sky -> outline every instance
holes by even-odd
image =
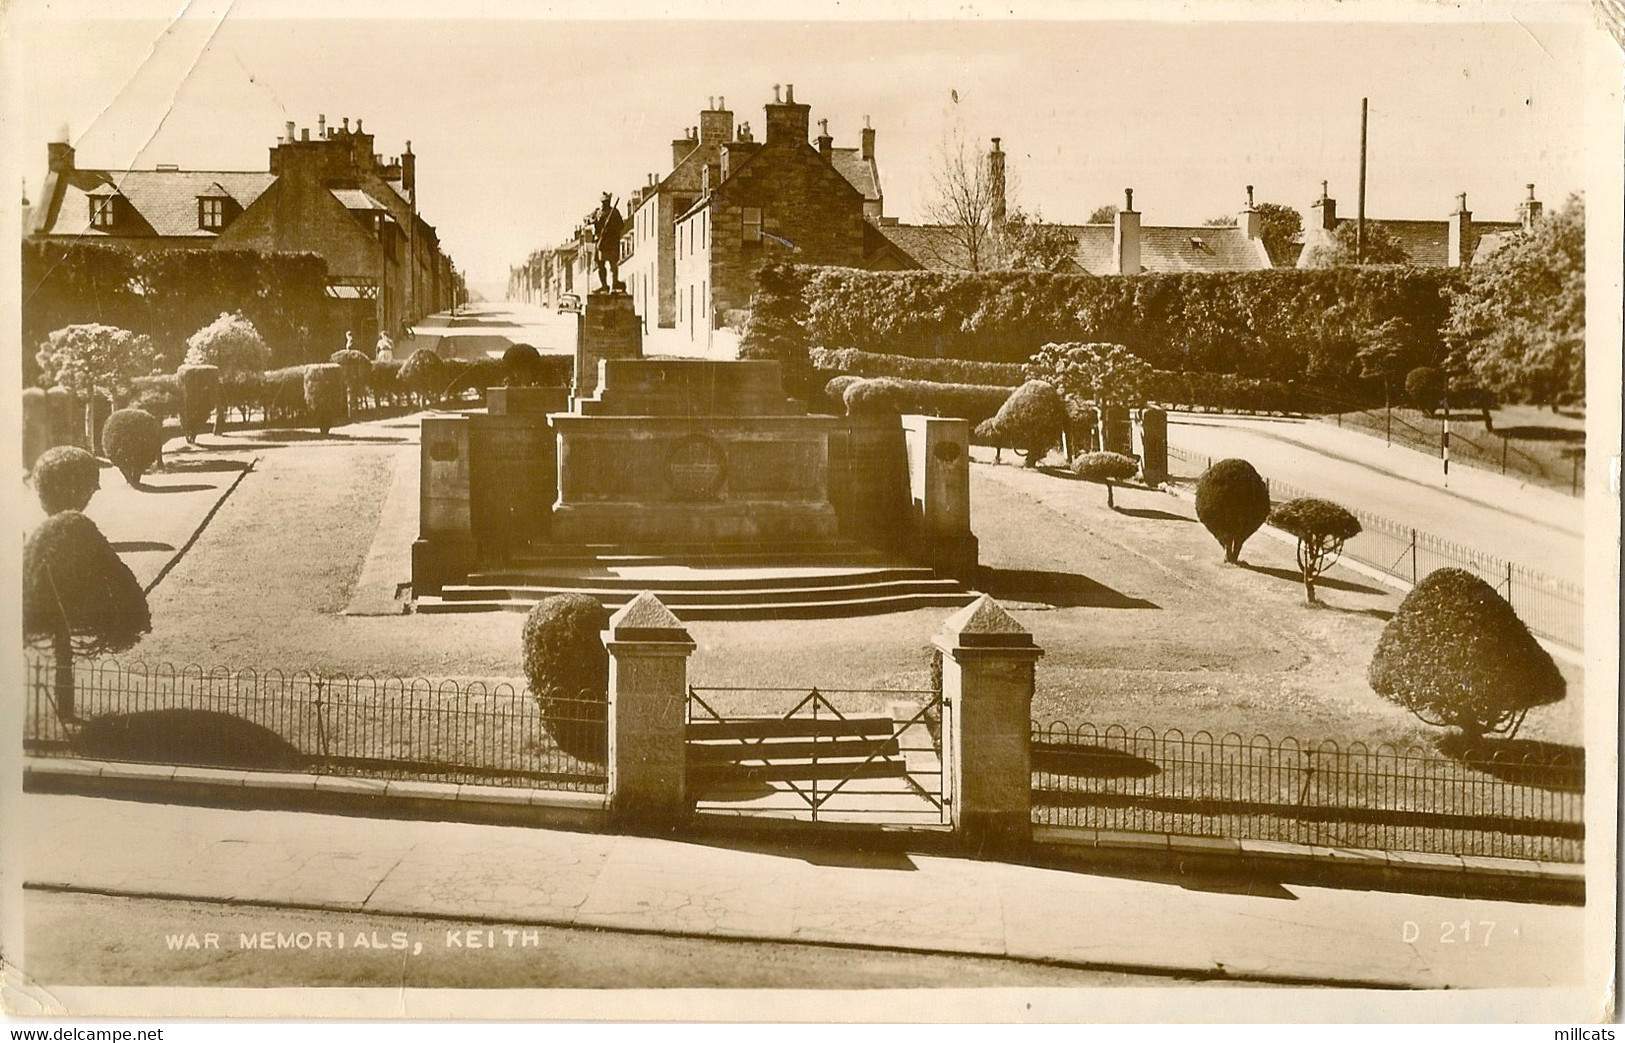
[[[86,15],[88,5],[59,0],[11,8],[3,27],[13,65],[6,81],[10,131],[31,193],[43,181],[46,145],[65,125],[81,166],[261,170],[284,125],[362,119],[387,158],[411,142],[418,159],[420,209],[474,286],[497,284],[532,250],[559,243],[606,189],[622,195],[670,166],[670,145],[716,95],[760,133],[775,84],[790,84],[842,146],[855,146],[866,115],[874,123],[886,214],[922,221],[944,140],[956,130],[979,147],[998,135],[1009,158],[1013,203],[1051,220],[1076,222],[1131,187],[1146,224],[1195,223],[1240,209],[1250,183],[1260,199],[1306,208],[1326,179],[1342,214],[1353,214],[1357,192],[1360,98],[1370,101],[1368,215],[1444,219],[1463,190],[1477,218],[1509,221],[1529,181],[1550,206],[1585,186],[1586,19],[1527,7],[1467,9],[1471,15],[1392,6],[1407,21],[1348,20],[1343,7],[1308,7],[1321,18],[1253,21],[1117,21],[1053,17],[1057,11],[1099,14],[1102,8],[1001,7],[1046,17],[963,17],[970,5],[927,10],[958,17],[862,20],[815,7],[816,21],[769,21],[717,2],[680,21],[634,17],[638,9],[567,2],[538,10],[490,0],[451,18],[430,0],[293,6],[271,0],[130,1],[117,19]],[[1184,4],[1181,15],[1231,16],[1238,8]]]

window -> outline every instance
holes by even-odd
[[[224,226],[225,210],[225,199],[217,198],[199,198],[199,228],[219,231]]]
[[[116,196],[91,196],[90,201],[90,220],[93,227],[106,229],[113,227],[115,220],[115,208]]]
[[[762,213],[761,208],[753,207],[743,207],[742,212],[742,243],[751,244],[757,244],[761,243]]]

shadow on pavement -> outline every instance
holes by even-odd
[[[1440,751],[1473,769],[1507,782],[1563,792],[1584,793],[1585,753],[1583,747],[1535,740],[1482,737],[1471,738],[1452,733],[1441,738],[1438,744]]]
[[[216,459],[187,460],[183,454],[178,458],[172,451],[162,468],[162,473],[170,474],[185,473],[202,473],[239,472],[247,468],[246,462],[238,460]]]
[[[1127,516],[1144,519],[1177,521],[1194,523],[1195,519],[1189,518],[1181,515],[1155,509],[1118,507],[1116,509],[1117,513]]]
[[[132,487],[143,493],[167,494],[195,492],[218,489],[218,485],[203,483],[191,483],[175,485],[151,485],[141,481]]]
[[[255,442],[255,448],[267,448],[280,446],[261,442],[260,439],[276,439],[288,442],[333,441],[364,443],[405,444],[409,439],[391,436],[363,435],[353,435],[337,431],[331,431],[325,435],[315,430],[281,429],[269,429],[262,432],[245,433],[245,437]]]
[[[112,541],[111,545],[114,551],[119,553],[136,552],[173,552],[176,548],[172,545],[164,542],[135,540],[136,541]]]
[[[1369,594],[1381,594],[1386,592],[1381,589],[1354,582],[1321,576],[1315,579],[1315,588],[1319,588]],[[1298,571],[1274,567],[1257,565],[1241,562],[1241,566],[1251,571],[1267,575],[1301,585],[1303,581],[1302,576]]]
[[[1583,443],[1585,439],[1585,432],[1579,429],[1544,426],[1526,425],[1498,428],[1494,433],[1509,439],[1533,441],[1555,441]]]
[[[804,831],[797,830],[797,836],[779,841],[760,835],[708,832],[688,839],[707,847],[802,860],[811,865],[843,868],[913,871],[919,869],[907,852],[898,848],[896,838],[871,837],[829,826],[833,834],[823,843],[808,836],[811,826]]]
[[[1059,608],[1086,607],[1124,609],[1159,609],[1159,605],[1143,599],[1131,597],[1082,575],[1038,570],[988,568],[981,569],[977,585],[981,591],[1001,601],[1034,602]]]
[[[1298,901],[1297,896],[1285,887],[1279,879],[1267,874],[1246,875],[1237,873],[1203,875],[1173,871],[1149,866],[1141,868],[1092,860],[1085,862],[1057,856],[1036,858],[1031,863],[1043,868],[1110,878],[1176,886],[1189,891],[1247,896],[1293,901]]]

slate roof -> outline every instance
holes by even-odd
[[[879,227],[879,231],[902,253],[926,270],[968,270],[968,255],[963,245],[952,236],[945,227],[937,225],[919,225],[890,224]]]
[[[830,156],[830,161],[837,171],[862,194],[865,202],[878,202],[881,198],[878,172],[874,161],[862,159],[861,150],[857,148],[832,148]]]
[[[330,189],[331,194],[347,209],[368,211],[372,210],[381,211],[388,210],[385,206],[363,190],[357,189]]]
[[[130,223],[115,230],[113,238],[133,234],[169,237],[214,238],[218,232],[198,228],[198,196],[225,194],[245,209],[276,181],[276,175],[266,172],[135,170],[130,171],[77,169],[64,175],[62,201],[55,214],[47,216],[44,207],[35,209],[41,220],[51,220],[51,227],[35,230],[48,234],[96,237],[110,237],[107,231],[90,226],[88,196],[114,190],[126,200],[134,216]]]
[[[1404,248],[1412,264],[1423,267],[1445,267],[1448,263],[1449,220],[1396,220],[1367,218],[1369,223],[1379,225],[1394,236]],[[1522,227],[1518,222],[1494,222],[1473,220],[1472,225],[1475,234],[1480,236],[1516,230]],[[1354,218],[1338,218],[1337,226],[1354,223]]]

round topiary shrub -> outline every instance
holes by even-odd
[[[995,429],[1015,451],[1024,456],[1026,466],[1034,468],[1049,451],[1059,445],[1067,420],[1066,405],[1059,393],[1048,383],[1038,380],[1029,380],[1010,394],[993,418]]]
[[[848,415],[861,416],[874,416],[895,415],[901,412],[898,401],[904,390],[902,383],[895,378],[883,378],[859,379],[848,385],[843,393],[843,401]]]
[[[1458,729],[1464,736],[1475,738],[1488,734],[1514,734],[1530,708],[1560,701],[1566,694],[1566,683],[1553,660],[1508,603],[1487,582],[1464,570],[1448,568],[1434,571],[1422,579],[1404,599],[1380,637],[1366,677],[1375,692],[1410,711],[1427,724]]]
[[[503,384],[508,387],[525,386],[539,386],[542,382],[543,374],[540,354],[534,346],[522,343],[512,345],[502,355]]]
[[[99,487],[100,465],[95,457],[86,450],[71,446],[59,446],[46,450],[35,463],[31,476],[42,507],[50,516],[66,511],[83,511]]]
[[[522,631],[523,667],[527,680],[538,701],[544,725],[560,749],[574,757],[603,764],[607,756],[607,715],[608,655],[600,635],[607,625],[609,613],[595,598],[578,594],[564,594],[543,599],[529,612]]]
[[[1444,374],[1436,368],[1427,366],[1411,369],[1405,377],[1404,386],[1407,397],[1411,403],[1431,416],[1437,408],[1443,396],[1446,385]]]
[[[162,426],[156,418],[144,410],[131,408],[118,410],[109,417],[103,432],[104,449],[108,458],[120,471],[131,486],[139,486],[142,477],[160,458],[163,446]]]
[[[219,402],[221,388],[219,367],[212,365],[183,365],[176,371],[182,398],[180,416],[183,435],[188,443],[195,443],[197,435],[203,431],[207,424],[209,416]]]
[[[1139,463],[1133,457],[1113,452],[1090,452],[1078,456],[1071,464],[1072,471],[1079,479],[1105,484],[1108,507],[1115,509],[1113,494],[1113,482],[1126,482],[1139,471]]]
[[[1353,514],[1338,504],[1318,498],[1299,498],[1282,505],[1271,512],[1269,522],[1297,538],[1297,559],[1309,602],[1316,602],[1315,580],[1336,562],[1346,541],[1362,532],[1362,526]]]
[[[1237,563],[1245,541],[1261,527],[1270,514],[1270,498],[1267,484],[1247,460],[1225,459],[1214,464],[1198,479],[1195,504],[1197,517],[1224,549],[1226,563]]]
[[[446,394],[449,384],[449,379],[444,361],[430,349],[421,348],[412,352],[402,367],[399,376],[401,383],[424,402],[438,401]]]
[[[334,425],[343,421],[346,415],[346,395],[343,375],[339,365],[329,363],[312,365],[306,368],[303,379],[305,404],[313,422],[318,426],[321,434],[326,435]]]

